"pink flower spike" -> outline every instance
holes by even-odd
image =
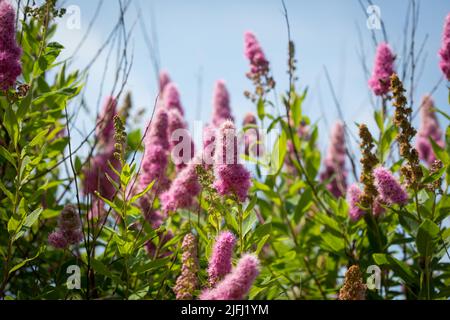
[[[96,131],[96,136],[98,140],[100,145],[104,146],[114,142],[114,117],[117,113],[117,102],[115,98],[111,96],[109,96],[105,99],[101,113],[99,114]]]
[[[439,51],[440,60],[439,65],[443,73],[448,81],[450,81],[450,13],[446,16],[444,24],[442,40],[441,47]]]
[[[255,35],[252,32],[248,31],[244,33],[244,49],[245,47],[244,53],[247,59],[249,60],[251,69],[250,72],[252,74],[260,74],[268,72],[269,63],[265,56],[265,55]]]
[[[169,190],[161,195],[161,200],[163,209],[165,212],[172,211],[183,208],[191,208],[195,203],[195,197],[199,194],[201,187],[198,181],[197,171],[196,167],[201,163],[199,158],[193,158],[190,162],[177,176],[170,187]]]
[[[162,94],[163,93],[165,88],[171,81],[170,77],[168,73],[168,72],[163,70],[163,71],[160,72],[159,77],[159,86],[160,94]]]
[[[417,134],[416,143],[416,148],[419,154],[419,158],[424,161],[430,166],[436,159],[432,146],[429,140],[430,138],[434,140],[439,146],[444,147],[445,144],[442,138],[442,134],[437,117],[434,111],[434,104],[433,99],[429,96],[425,96],[422,101],[420,109],[420,114],[421,118],[420,127]]]
[[[397,181],[389,170],[383,167],[379,167],[374,169],[373,173],[375,180],[375,184],[377,188],[381,200],[388,204],[398,204],[403,205],[407,204],[408,200],[408,195],[402,186]]]
[[[144,139],[145,150],[141,166],[141,173],[139,177],[139,191],[144,190],[152,181],[156,180],[154,187],[155,190],[161,191],[167,188],[169,182],[166,173],[168,162],[168,155],[169,143],[167,134],[168,122],[168,117],[167,112],[160,108],[156,112],[156,113],[147,131],[148,131]]]
[[[186,123],[181,114],[177,109],[170,109],[168,112],[169,123],[168,128],[168,136],[170,144],[170,148],[172,159],[175,164],[178,172],[179,171],[184,168],[189,161],[194,157],[195,150],[194,149],[195,147]]]
[[[235,195],[239,201],[244,202],[247,196],[251,183],[250,174],[247,170],[238,160],[238,146],[235,125],[230,121],[225,121],[221,126],[217,134],[214,161],[214,167],[215,177],[214,186],[220,195]]]
[[[212,122],[215,127],[219,127],[223,122],[227,120],[234,121],[234,119],[231,113],[230,102],[229,94],[227,89],[223,80],[218,80],[216,83],[214,88],[213,99]]]
[[[359,207],[359,203],[361,199],[362,193],[360,189],[357,184],[353,184],[348,187],[347,192],[347,201],[349,205],[349,215],[351,220],[353,221],[357,221],[366,213],[363,209]]]
[[[345,130],[343,122],[336,122],[332,130],[328,151],[324,162],[325,170],[320,174],[321,181],[325,181],[331,179],[326,187],[335,197],[339,197],[343,195],[347,187],[347,181],[346,181],[348,173],[345,166],[346,153],[345,138]]]
[[[377,48],[375,59],[375,64],[373,69],[372,76],[369,80],[368,84],[373,91],[375,95],[380,96],[385,95],[389,92],[390,84],[390,77],[394,72],[394,64],[395,56],[391,50],[388,44],[384,43],[380,43]]]
[[[22,49],[18,46],[16,41],[15,16],[15,10],[8,0],[4,0],[0,2],[0,90],[7,90],[15,85],[15,82],[22,72],[21,61]]]
[[[228,231],[224,231],[217,237],[213,249],[211,257],[209,261],[208,273],[209,277],[209,282],[212,287],[226,275],[231,272],[232,266],[232,258],[233,250],[235,246],[236,242],[236,238],[232,233]]]
[[[180,96],[177,86],[172,82],[169,82],[165,87],[163,93],[163,102],[167,111],[170,109],[176,109],[183,115],[184,115],[184,111],[181,103]]]
[[[249,254],[245,254],[239,261],[235,269],[225,277],[222,281],[218,283],[216,287],[212,289],[206,290],[200,295],[200,300],[241,300],[246,297],[254,281],[259,273],[259,261],[256,256]]]

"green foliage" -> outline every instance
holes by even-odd
[[[79,189],[98,147],[96,139],[85,138],[93,146],[88,155],[75,152],[70,138],[71,116],[79,106],[73,102],[83,88],[83,74],[71,70],[67,63],[59,58],[64,46],[51,40],[56,28],[55,23],[44,23],[42,7],[29,11],[30,19],[21,23],[21,37],[23,74],[17,86],[0,95],[0,221],[0,299],[65,299],[71,294],[66,285],[67,267],[75,265],[81,268],[81,296],[87,299],[174,299],[173,287],[181,271],[181,243],[186,233],[193,233],[198,240],[199,284],[195,297],[207,286],[207,268],[215,237],[224,229],[233,232],[238,239],[233,262],[247,252],[255,253],[261,261],[261,272],[249,293],[249,299],[335,299],[342,284],[344,273],[350,265],[359,265],[366,279],[366,268],[375,265],[381,268],[381,288],[367,292],[368,299],[449,299],[450,274],[449,263],[450,230],[448,226],[450,211],[450,126],[446,131],[446,144],[442,147],[430,138],[430,143],[442,166],[435,170],[422,166],[424,176],[419,189],[408,189],[409,202],[405,205],[383,204],[384,214],[375,217],[370,207],[359,221],[349,219],[349,205],[344,197],[334,197],[320,178],[322,159],[318,144],[320,132],[317,125],[309,118],[303,105],[308,97],[308,89],[298,88],[293,67],[289,66],[290,86],[281,96],[280,104],[283,109],[278,115],[278,101],[269,100],[274,84],[263,89],[255,101],[255,110],[266,134],[275,134],[276,138],[261,157],[241,156],[256,166],[248,199],[242,203],[234,196],[220,196],[213,186],[214,169],[199,166],[197,174],[202,188],[195,207],[171,212],[158,223],[152,221],[152,214],[161,213],[160,191],[156,180],[141,190],[137,186],[141,168],[138,156],[143,152],[142,129],[126,128],[121,120],[116,117],[114,154],[120,165],[109,164],[110,171],[101,172],[114,189],[114,197],[108,197],[100,191],[85,196]],[[375,141],[377,160],[405,182],[401,169],[405,162],[397,153],[396,139],[398,132],[391,113],[380,108],[373,115],[379,133]],[[49,234],[57,229],[61,210],[66,203],[76,204],[82,225],[83,240],[62,250],[47,245]],[[166,174],[172,181],[178,173],[171,162]],[[100,200],[103,213],[93,214]],[[448,121],[448,114],[437,109]]]

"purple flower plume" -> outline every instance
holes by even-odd
[[[370,88],[372,89],[375,95],[379,96],[387,94],[389,92],[390,84],[390,77],[394,71],[394,64],[395,56],[391,50],[388,44],[384,43],[380,43],[377,48],[375,58],[375,62],[371,78],[370,78],[368,83]]]

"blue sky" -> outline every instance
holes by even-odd
[[[239,123],[246,112],[255,110],[254,105],[243,96],[243,91],[251,88],[251,82],[244,76],[249,66],[243,54],[243,33],[249,29],[256,34],[270,62],[277,84],[278,94],[286,88],[287,36],[281,1],[277,0],[229,0],[225,1],[211,0],[168,0],[164,1],[133,0],[126,16],[126,27],[131,28],[140,10],[149,33],[152,25],[156,26],[161,67],[167,70],[180,89],[182,101],[187,112],[187,120],[192,124],[194,120],[209,121],[213,84],[218,79],[225,79],[230,92],[234,115]],[[361,49],[357,29],[360,28],[364,51],[370,71],[375,50],[372,42],[370,30],[366,27],[366,16],[357,0],[335,1],[328,0],[308,1],[286,0],[291,26],[292,38],[296,44],[299,84],[301,88],[309,86],[309,94],[304,106],[304,112],[320,124],[320,148],[325,151],[330,125],[339,118],[325,77],[324,66],[328,70],[346,121],[356,134],[356,127],[352,126],[352,122],[366,122],[373,128],[372,114],[373,110],[365,77],[357,52]],[[420,47],[424,37],[428,34],[423,53],[426,57],[425,64],[417,67],[422,75],[415,91],[415,108],[421,96],[432,89],[441,76],[437,54],[440,44],[444,18],[450,11],[450,2],[445,0],[418,1],[420,14],[415,46]],[[133,49],[134,61],[126,89],[131,90],[136,107],[146,109],[143,120],[150,116],[154,100],[158,90],[153,68],[139,23],[132,30],[129,49]],[[78,53],[71,67],[82,68],[87,64],[104,41],[116,23],[120,12],[118,0],[104,0],[98,17],[87,40]],[[372,1],[380,7],[382,19],[387,29],[389,43],[397,54],[397,66],[402,63],[403,28],[409,0],[390,1]],[[85,33],[93,16],[99,0],[70,0],[65,5],[79,5],[81,16],[81,30],[68,29],[65,23],[70,14],[63,19],[55,39],[67,47],[66,56],[70,55]],[[91,110],[90,115],[82,114],[78,119],[77,125],[80,130],[89,131],[93,125],[107,52],[106,50],[91,69],[84,93]],[[442,82],[433,96],[438,106],[448,110],[446,82]],[[112,89],[115,57],[108,62],[110,69],[103,84],[102,97]],[[375,31],[377,37],[381,40],[381,31]],[[202,80],[199,87],[199,75]]]

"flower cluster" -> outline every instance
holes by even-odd
[[[387,204],[396,204],[405,205],[408,200],[408,195],[403,188],[393,176],[390,171],[383,167],[379,167],[374,170],[373,174],[375,179],[375,184],[382,201]]]
[[[366,300],[366,294],[367,286],[363,282],[362,275],[359,266],[353,265],[348,269],[346,273],[343,287],[340,289],[338,299],[341,300]]]
[[[269,62],[266,58],[264,53],[258,41],[253,33],[247,30],[244,35],[244,53],[246,57],[250,63],[250,70],[247,74],[247,77],[254,83],[255,87],[255,93],[253,96],[250,92],[245,92],[245,95],[255,101],[259,98],[263,97],[266,92],[275,87],[275,82],[270,75]]]
[[[233,250],[235,246],[236,242],[236,238],[232,233],[228,231],[224,231],[217,237],[213,248],[212,255],[209,261],[208,273],[209,277],[209,282],[210,286],[214,286],[226,275],[231,272],[232,266],[232,258]]]
[[[406,180],[408,186],[418,190],[423,174],[420,165],[419,155],[416,149],[411,146],[411,140],[416,135],[416,131],[412,126],[410,120],[410,116],[412,112],[411,108],[407,107],[407,100],[404,94],[405,90],[402,83],[395,72],[391,77],[391,89],[393,96],[395,110],[394,119],[394,123],[397,127],[399,131],[396,138],[399,145],[400,153],[401,156],[406,159],[407,164],[402,167],[401,171]]]
[[[108,199],[112,199],[116,191],[114,186],[109,180],[107,176],[116,181],[119,178],[111,167],[111,166],[117,171],[120,167],[120,160],[115,157],[116,148],[114,136],[114,117],[117,115],[116,110],[116,100],[110,96],[105,101],[104,106],[97,122],[96,138],[100,145],[100,149],[98,153],[90,159],[89,166],[84,169],[84,179],[83,192],[85,195],[89,194],[93,194],[97,191],[104,197]]]
[[[441,49],[439,51],[440,60],[439,64],[442,71],[448,81],[450,81],[450,12],[445,18]]]
[[[100,146],[108,146],[113,141],[114,129],[114,120],[113,122],[114,117],[117,113],[117,101],[113,96],[108,96],[105,100],[103,106],[102,111],[98,118],[96,130],[96,138]]]
[[[216,137],[216,145],[214,159],[214,170],[216,179],[214,183],[214,186],[220,195],[229,195],[236,196],[238,200],[242,202],[246,199],[251,183],[250,174],[241,163],[238,163],[238,146],[235,125],[230,121],[225,121],[220,128]]]
[[[176,166],[178,172],[185,167],[189,160],[193,158],[195,152],[194,148],[195,148],[193,140],[188,130],[187,129],[187,125],[182,116],[180,112],[176,109],[170,109],[168,112],[168,117],[169,121],[168,126],[168,134],[170,145],[170,149],[172,153],[172,159]]]
[[[269,62],[266,58],[264,53],[255,35],[252,32],[248,31],[244,33],[245,55],[250,63],[250,68],[251,66],[250,72],[252,75],[261,74],[266,74],[269,70]]]
[[[324,162],[325,168],[320,177],[322,181],[328,181],[327,189],[336,197],[340,197],[344,194],[347,187],[347,182],[346,182],[348,173],[345,167],[346,150],[345,141],[345,130],[343,122],[337,122],[333,128],[327,154]]]
[[[374,144],[373,138],[371,134],[366,125],[362,124],[359,127],[359,134],[361,141],[360,145],[362,156],[360,162],[362,166],[362,170],[360,178],[360,182],[363,184],[364,188],[360,203],[364,208],[370,208],[374,206],[374,201],[378,195],[377,189],[374,184],[373,170],[378,163],[378,159],[372,151]]]
[[[436,158],[429,140],[430,138],[435,141],[438,145],[442,147],[444,146],[444,142],[442,138],[442,134],[437,117],[434,111],[434,104],[433,99],[429,96],[425,96],[422,101],[420,109],[421,119],[420,127],[417,134],[416,141],[416,148],[419,154],[419,158],[424,161],[430,166],[436,159]]]
[[[168,82],[164,87],[163,95],[163,99],[162,99],[165,106],[166,110],[175,109],[176,109],[183,115],[184,115],[184,111],[183,107],[181,103],[180,96],[177,86],[172,82]]]
[[[225,276],[224,279],[213,288],[204,290],[200,296],[200,300],[243,300],[248,293],[254,281],[259,273],[259,261],[256,256],[249,254],[244,254],[233,271]]]
[[[22,49],[17,45],[16,41],[15,18],[15,10],[7,0],[2,0],[0,3],[0,90],[7,90],[14,85],[18,76],[22,73],[22,69],[20,61],[22,52]]]
[[[349,205],[349,216],[352,221],[357,221],[363,217],[366,211],[361,205],[363,197],[363,193],[359,187],[358,184],[354,183],[348,187],[347,192],[347,201]],[[382,206],[386,204],[382,200],[380,196],[377,196],[374,200],[372,208],[372,214],[376,217],[378,217],[385,212],[385,208]]]
[[[128,119],[130,115],[130,112],[133,107],[132,97],[131,92],[127,92],[123,103],[118,112],[119,116],[121,117],[125,124],[126,124]]]
[[[165,71],[161,71],[159,75],[159,89],[160,93],[163,93],[166,87],[171,81],[169,74]]]
[[[234,119],[231,113],[230,103],[230,99],[228,91],[223,80],[218,80],[215,85],[213,95],[212,123],[215,127],[219,127],[223,122],[227,120],[234,121]]]
[[[197,246],[196,239],[194,235],[189,233],[184,237],[182,245],[182,249],[183,253],[182,258],[182,268],[181,275],[177,278],[175,287],[173,289],[176,295],[176,300],[191,300],[198,284],[197,273],[199,272],[199,268],[197,254]]]
[[[389,92],[390,82],[390,78],[394,71],[394,64],[395,56],[392,52],[388,44],[384,43],[380,43],[377,48],[375,59],[375,64],[373,70],[372,76],[369,80],[369,87],[373,90],[374,94],[380,96],[385,95]]]
[[[168,191],[164,192],[161,196],[162,207],[165,212],[172,211],[182,208],[188,208],[194,206],[195,197],[199,194],[201,187],[198,181],[197,166],[201,163],[199,157],[194,157],[183,170],[179,172],[175,179],[172,183]]]
[[[141,167],[141,173],[139,179],[139,189],[144,190],[152,181],[156,180],[155,185],[158,190],[163,191],[168,185],[168,179],[166,176],[166,170],[168,163],[168,155],[169,143],[167,135],[168,119],[167,112],[160,108],[156,112],[154,119],[149,125],[150,127],[144,139],[145,149]]]
[[[48,240],[49,244],[55,248],[62,249],[66,248],[70,245],[75,245],[82,241],[83,237],[81,226],[81,221],[76,206],[69,204],[64,207],[64,208],[61,212],[58,221],[58,226],[57,230],[53,232],[48,236]]]

